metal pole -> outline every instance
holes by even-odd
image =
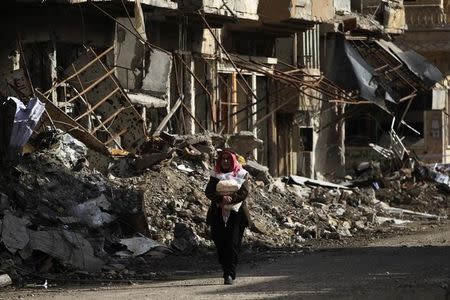
[[[195,102],[196,98],[195,91],[195,85],[194,76],[195,68],[195,64],[192,54],[190,57],[190,68],[193,72],[189,74],[189,109],[193,116],[195,117],[196,111]],[[191,118],[191,122],[189,122],[189,128],[190,134],[195,134],[195,123],[193,118]]]
[[[256,139],[258,131],[256,126],[255,125],[257,121],[257,99],[254,97],[251,98],[252,103],[251,110],[252,115],[251,118],[251,124],[253,128],[253,134]],[[254,94],[257,94],[257,77],[255,72],[253,72],[251,77],[252,79],[252,90]],[[258,154],[258,150],[254,148],[253,155],[255,160],[257,160]]]
[[[231,77],[232,81],[232,89],[231,106],[231,115],[232,113],[231,120],[231,126],[229,130],[231,129],[233,134],[238,129],[236,128],[237,122],[237,107],[238,103],[237,94],[237,76],[236,72],[233,72]]]

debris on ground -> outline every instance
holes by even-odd
[[[12,280],[11,277],[7,274],[4,274],[0,275],[0,287],[4,287],[12,284]]]
[[[158,137],[153,137],[143,145],[142,156],[121,155],[101,158],[109,164],[101,173],[95,167],[100,161],[86,146],[68,133],[57,131],[41,132],[30,140],[35,150],[23,156],[17,164],[0,172],[0,255],[1,259],[0,272],[8,274],[16,284],[32,274],[62,274],[100,274],[109,278],[133,276],[134,272],[128,269],[136,259],[163,259],[168,255],[186,255],[214,247],[204,220],[210,202],[203,193],[217,150],[225,146],[226,140],[210,134],[185,136],[173,135],[164,132]],[[448,189],[449,168],[443,165],[405,164],[399,169],[387,169],[382,161],[361,164],[342,182],[326,182],[293,175],[285,178],[271,178],[266,167],[248,159],[244,167],[251,173],[251,192],[248,199],[248,205],[254,222],[245,235],[245,245],[253,249],[264,248],[300,249],[310,240],[340,241],[359,235],[369,235],[381,229],[404,227],[412,221],[421,219],[442,220],[447,218],[450,212]]]

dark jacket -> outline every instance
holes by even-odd
[[[216,189],[219,179],[214,177],[210,177],[209,181],[206,187],[205,192],[206,197],[211,200],[210,206],[208,210],[206,221],[208,225],[213,225],[213,219],[222,216],[218,213],[220,210],[217,205],[222,201],[222,196],[217,194]],[[231,195],[232,199],[231,204],[235,204],[243,201],[238,213],[242,214],[244,218],[245,224],[248,227],[251,222],[249,211],[245,200],[250,192],[250,187],[248,179],[246,179],[239,190]]]

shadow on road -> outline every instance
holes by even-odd
[[[450,247],[384,247],[329,249],[306,253],[269,255],[264,259],[252,262],[248,257],[244,257],[245,262],[241,265],[238,279],[235,285],[226,290],[227,295],[246,295],[250,298],[255,294],[264,293],[268,298],[313,299],[328,299],[336,297],[342,299],[450,299],[448,286],[450,282]],[[191,263],[191,271],[195,271],[197,264]],[[205,274],[197,276],[186,276],[192,278],[204,278]],[[202,295],[215,295],[217,292],[209,292]]]

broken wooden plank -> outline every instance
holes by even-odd
[[[88,110],[79,116],[74,120],[78,121],[79,120],[90,113],[95,111],[98,107],[106,101],[113,95],[118,91],[119,91],[119,88],[117,88],[115,89],[109,93],[109,94],[99,101],[93,106]]]
[[[143,170],[161,162],[162,161],[171,157],[174,151],[173,149],[168,152],[160,153],[155,153],[145,154],[140,157],[136,159],[135,164],[136,170],[139,172]]]
[[[114,136],[124,128],[128,129],[126,133],[121,136],[120,142],[121,148],[133,153],[139,153],[142,145],[146,142],[147,138],[145,127],[144,120],[140,114],[135,108],[111,71],[99,58],[99,56],[90,48],[85,55],[78,58],[73,64],[74,68],[73,67],[66,69],[64,75],[69,78],[73,75],[74,69],[78,70],[83,69],[85,65],[91,65],[83,72],[77,71],[79,80],[74,79],[69,81],[70,85],[78,89],[81,95],[83,93],[91,108],[75,117],[81,118],[87,115],[93,116],[95,109],[95,114],[102,120],[109,120],[107,125],[103,122],[108,129],[109,136]],[[100,136],[97,128],[95,133],[104,144],[109,137]],[[87,86],[91,84],[88,88],[83,91],[83,85]],[[111,115],[116,115],[112,119]],[[91,64],[92,60],[96,63]],[[94,87],[92,82],[96,83]],[[96,127],[101,124],[95,124]],[[100,77],[102,80],[98,82]]]
[[[445,219],[449,218],[445,215],[441,215],[443,216],[433,214],[418,212],[406,209],[394,207],[392,207],[388,204],[385,202],[374,199],[373,204],[383,210],[385,213],[390,214],[402,216],[404,215],[408,215],[429,219],[433,219],[438,220]]]
[[[332,183],[319,180],[315,180],[310,178],[299,176],[294,175],[290,175],[290,179],[296,184],[303,185],[312,185],[325,187],[329,188],[344,189],[350,189],[349,187]]]
[[[55,85],[50,89],[43,94],[46,95],[46,96],[56,89],[57,88],[62,85],[66,82],[72,79],[82,72],[84,71],[92,65],[98,60],[107,55],[110,51],[114,49],[114,46],[112,46],[109,48],[99,55],[98,55],[96,60],[93,60],[79,69],[74,73],[70,76],[69,76]]]
[[[165,127],[170,119],[180,106],[184,98],[184,95],[181,95],[176,102],[169,112],[158,126],[153,134],[153,136],[158,136],[160,133]]]
[[[111,115],[105,120],[102,122],[100,122],[101,124],[94,128],[91,132],[91,134],[93,134],[101,128],[106,126],[104,125],[106,124],[113,119],[125,109],[124,107],[121,108],[116,111],[116,112]]]
[[[125,128],[121,130],[117,133],[112,136],[111,137],[111,138],[106,141],[108,142],[105,142],[106,145],[112,142],[117,139],[117,138],[122,136],[124,134],[128,132],[128,130],[129,129]]]
[[[105,155],[109,155],[109,152],[106,146],[94,136],[90,134],[87,130],[69,116],[59,108],[53,104],[53,102],[46,97],[40,92],[36,90],[36,94],[40,100],[45,102],[46,105],[46,109],[51,117],[54,121],[56,127],[64,131],[70,131],[71,135],[73,136],[82,142],[89,148]]]
[[[183,107],[190,116],[201,129],[205,132],[207,131],[197,118],[196,118],[187,106],[182,102],[181,103]]]
[[[77,95],[66,101],[67,102],[69,103],[73,101],[79,97],[80,96],[82,96],[91,90],[103,81],[114,73],[115,69],[116,68],[113,68],[99,78],[93,83],[85,89],[84,89]],[[78,74],[77,77],[79,77]]]
[[[102,122],[98,116],[94,113],[94,114],[89,115],[99,122],[100,125],[96,128],[103,128],[104,132],[105,131],[111,138],[112,136],[108,129],[105,125],[106,121],[104,122]],[[91,109],[91,107],[90,103],[85,100],[85,97],[81,96],[76,88],[74,87],[72,87],[78,95],[80,95],[80,98],[84,104],[89,108],[87,109]],[[90,121],[88,123],[88,128],[86,128],[90,134],[94,135],[95,131],[92,130],[92,125]],[[119,144],[114,140],[119,148],[121,148],[120,144]],[[81,80],[79,80],[80,85],[82,85]],[[74,66],[72,67],[76,70]],[[78,121],[78,119],[75,120]]]

